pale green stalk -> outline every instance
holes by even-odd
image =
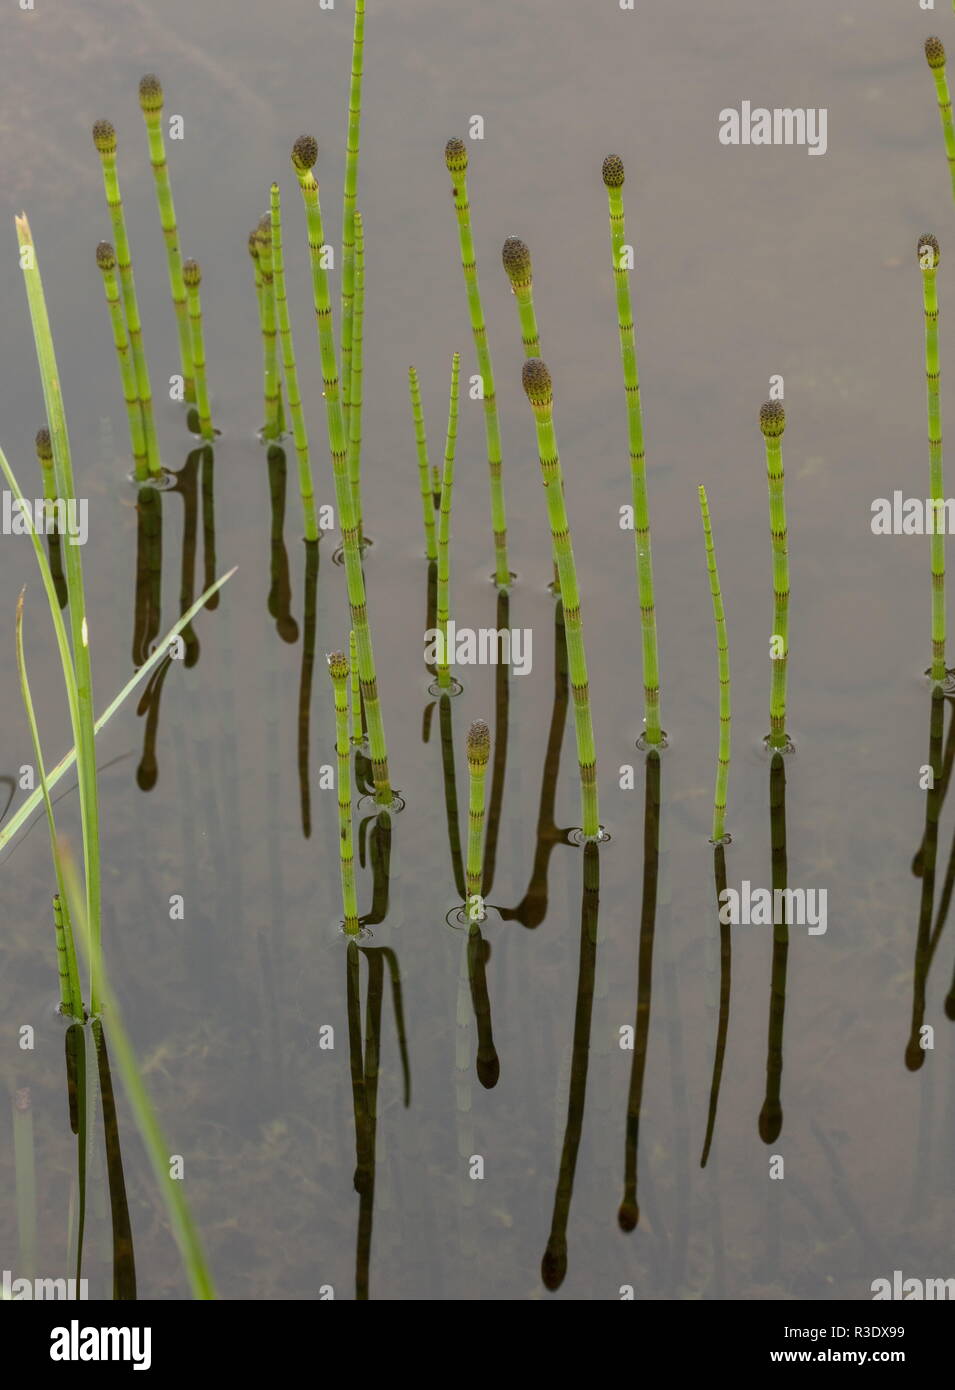
[[[356,518],[360,534],[363,529],[363,515],[361,485],[361,464],[363,377],[364,256],[363,224],[360,212],[356,209],[354,213],[354,280],[352,326],[350,406],[344,417],[348,428],[348,472]]]
[[[483,394],[486,442],[490,479],[491,507],[495,549],[495,579],[499,588],[508,588],[511,579],[508,561],[506,512],[503,487],[500,430],[492,363],[479,287],[471,224],[467,180],[468,154],[463,141],[453,138],[446,143],[445,158],[452,181],[453,200],[457,219],[462,267],[468,299],[470,318]]]
[[[139,82],[139,99],[147,130],[150,158],[155,183],[157,203],[166,247],[168,276],[176,316],[185,398],[188,402],[196,399],[193,375],[193,348],[187,308],[187,297],[184,283],[176,217],[168,171],[162,126],[163,94],[161,83],[155,74],[147,74]]]
[[[182,264],[182,275],[187,297],[195,388],[195,395],[199,420],[199,433],[203,439],[211,440],[215,437],[208,392],[200,291],[201,279],[201,268],[193,258]]]
[[[319,538],[307,429],[301,398],[287,297],[282,236],[280,190],[277,182],[271,185],[271,207],[272,261],[274,293],[288,403],[298,463],[299,486],[303,509],[306,541],[315,541]],[[256,257],[257,277],[261,278]]]
[[[946,56],[943,42],[938,38],[933,36],[926,39],[924,46],[925,55],[935,81],[937,101],[950,175],[953,197],[955,201],[955,126],[953,122],[952,101],[946,73]]]
[[[75,695],[70,706],[77,757],[86,887],[86,910],[94,947],[94,958],[99,956],[101,936],[101,888],[98,797],[96,770],[92,678],[80,547],[67,540],[64,545],[72,644],[72,662],[65,662],[75,673]],[[66,502],[76,498],[68,434],[50,325],[32,235],[25,214],[15,218],[23,270],[53,450],[58,497]],[[44,584],[49,576],[48,599],[60,614],[44,556]],[[90,982],[90,1007],[95,1010],[97,999],[95,979]],[[37,555],[43,554],[36,537]]]
[[[425,540],[426,556],[430,563],[437,560],[433,495],[429,464],[424,418],[417,372],[414,366],[408,368],[409,382],[409,390],[414,422]]]
[[[258,254],[258,266],[261,277],[261,310],[263,339],[264,391],[265,424],[263,428],[263,438],[271,441],[281,436],[284,426],[284,415],[281,398],[281,386],[278,370],[276,312],[276,300],[273,267],[271,214],[267,214],[259,222],[256,234]]]
[[[731,699],[729,653],[724,609],[716,561],[706,489],[699,485],[699,499],[705,539],[706,556],[717,642],[719,686],[719,717],[720,721],[718,759],[712,830],[712,843],[721,844],[725,836],[725,818],[731,744]]]
[[[662,746],[666,741],[660,725],[660,687],[644,433],[626,245],[625,218],[622,190],[625,176],[623,162],[618,155],[608,155],[603,164],[602,175],[608,194],[613,271],[615,283],[621,357],[627,398],[628,440],[634,521],[638,593],[641,615],[645,724],[644,739],[648,746]]]
[[[357,246],[356,211],[360,142],[365,0],[356,0],[353,33],[352,61],[349,94],[345,173],[343,200],[341,323],[342,378],[342,411],[345,428],[349,430],[353,393],[352,355],[354,348],[354,318],[357,268],[356,263]],[[359,523],[362,516],[358,505]]]
[[[364,742],[361,708],[361,695],[359,675],[357,663],[357,643],[355,633],[353,629],[349,632],[349,658],[351,685],[351,720],[352,732],[351,736],[353,744],[360,745]]]
[[[481,894],[483,875],[486,771],[490,757],[490,732],[488,724],[481,719],[471,724],[468,732],[466,745],[469,776],[469,827],[466,869],[467,907],[469,917],[472,922],[482,921],[486,915]]]
[[[23,640],[24,591],[21,591],[17,602],[16,619],[16,652],[21,694],[29,725],[39,781],[47,818],[54,867],[58,891],[54,899],[54,922],[61,995],[62,1010],[81,1023],[85,1018],[70,917],[59,855],[55,820],[49,792],[42,750],[26,667]]]
[[[448,645],[448,627],[450,616],[450,546],[452,499],[458,416],[459,353],[454,353],[452,359],[449,410],[439,515],[437,577],[437,623],[440,634],[439,657],[437,664],[438,686],[447,690],[451,684]]]
[[[116,158],[116,131],[108,120],[98,120],[93,127],[93,141],[101,159],[106,199],[113,227],[113,236],[140,405],[143,419],[143,430],[150,473],[157,477],[161,472],[161,461],[153,411],[151,387],[142,338],[141,321],[131,261],[131,256],[118,177]]]
[[[349,732],[348,687],[349,662],[343,653],[333,653],[327,658],[334,691],[336,723],[336,746],[338,765],[339,851],[342,898],[344,911],[344,930],[347,936],[359,935],[360,929],[355,881],[352,819],[351,760],[351,744]]]
[[[333,469],[352,626],[356,634],[361,690],[369,737],[369,747],[376,798],[380,806],[391,806],[394,800],[389,777],[386,743],[377,686],[372,641],[368,620],[358,525],[354,508],[347,465],[347,446],[341,409],[340,392],[327,274],[322,262],[322,249],[325,244],[318,185],[311,171],[317,157],[317,142],[308,135],[297,140],[291,158],[300,184],[307,217],[314,301],[322,369],[329,446]]]
[[[946,678],[946,632],[944,498],[942,432],[940,408],[939,317],[936,277],[940,257],[938,241],[930,233],[919,238],[917,251],[923,284],[926,389],[932,511],[931,567],[932,573],[932,659],[930,675],[934,683],[943,683]]]
[[[540,335],[534,308],[532,266],[529,249],[523,241],[516,237],[508,237],[503,244],[502,261],[518,306],[525,358],[540,357],[541,353]]]
[[[96,256],[97,264],[102,273],[106,300],[108,306],[125,402],[136,481],[141,483],[147,479],[149,471],[148,453],[143,428],[143,419],[135,372],[116,272],[116,253],[110,242],[102,241],[97,245]]]
[[[532,358],[525,361],[522,374],[523,385],[534,412],[540,463],[551,529],[553,556],[558,568],[566,632],[569,669],[573,697],[584,837],[595,840],[600,838],[596,757],[589,693],[589,685],[578,584],[569,523],[565,506],[563,480],[552,415],[553,394],[550,371],[541,359]]]
[[[764,436],[769,490],[771,534],[772,538],[774,607],[771,692],[770,705],[771,726],[768,744],[772,749],[785,749],[790,746],[786,728],[786,696],[789,646],[788,621],[790,585],[789,580],[788,545],[781,439],[786,423],[784,406],[781,401],[768,401],[760,409],[760,427]]]
[[[195,1298],[201,1300],[216,1299],[214,1283],[189,1209],[183,1194],[183,1183],[171,1177],[169,1167],[170,1147],[148,1094],[114,994],[101,960],[99,972],[105,1030],[153,1172],[163,1198],[178,1247]],[[71,912],[79,927],[77,935],[83,949],[90,949],[83,900],[74,864],[67,847],[62,845],[61,852]]]

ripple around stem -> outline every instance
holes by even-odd
[[[374,934],[370,927],[363,925],[359,919],[360,928],[358,933],[345,931],[345,919],[340,919],[337,924],[337,936],[346,943],[354,942],[361,942],[373,938]]]
[[[602,824],[595,836],[587,836],[581,827],[575,827],[567,831],[566,842],[577,847],[584,847],[589,843],[600,844],[609,843],[612,839],[611,835]]]
[[[784,755],[795,754],[795,745],[787,733],[785,745],[779,746],[773,746],[771,742],[772,734],[766,734],[762,740],[762,747],[771,754],[778,753]]]
[[[339,543],[332,556],[332,563],[342,568],[345,563],[345,557],[343,544]],[[363,535],[359,544],[360,553],[363,556],[366,550],[374,546],[374,539],[366,535]]]
[[[720,839],[715,839],[711,836],[707,842],[715,847],[726,846],[732,843],[732,834],[726,831]]]
[[[500,921],[500,916],[497,908],[489,904],[484,904],[484,917],[472,920],[464,905],[451,908],[445,916],[445,922],[455,930],[469,930],[472,925],[482,927],[486,925],[493,917]]]
[[[455,678],[451,676],[449,685],[444,687],[440,686],[437,679],[428,686],[428,693],[437,698],[446,695],[450,697],[455,697],[461,694],[464,688],[462,684]]]
[[[640,752],[660,751],[669,747],[669,739],[666,731],[661,730],[659,742],[651,743],[644,732],[637,740],[635,746]]]
[[[386,812],[390,814],[398,814],[405,809],[406,801],[399,792],[393,790],[391,803],[383,804],[378,802],[375,793],[368,793],[362,796],[357,803],[356,810],[361,811],[373,810],[376,814]]]
[[[137,479],[134,472],[127,473],[126,477],[130,485],[138,489],[143,488],[151,488],[157,491],[169,491],[176,487],[178,479],[176,474],[163,466],[159,475],[149,474],[144,480]]]

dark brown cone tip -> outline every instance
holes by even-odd
[[[786,421],[785,411],[782,401],[772,400],[764,403],[760,408],[759,417],[760,428],[765,437],[774,438],[781,436],[784,432]]]
[[[96,252],[96,258],[97,264],[102,271],[106,272],[114,269],[116,264],[116,258],[113,246],[108,241],[102,241],[97,245]]]
[[[552,398],[552,380],[548,367],[542,359],[536,358],[525,359],[522,369],[522,384],[525,392],[532,404],[547,404]]]
[[[624,184],[625,176],[624,164],[622,158],[615,154],[610,154],[604,159],[602,167],[602,178],[607,188],[619,188]]]
[[[317,160],[318,154],[318,143],[314,136],[308,135],[302,135],[294,143],[291,156],[292,163],[297,172],[303,173],[313,168]]]
[[[349,664],[348,660],[343,652],[335,652],[328,654],[327,659],[330,672],[333,679],[343,679],[347,677],[349,673]]]
[[[466,743],[468,759],[473,762],[486,763],[490,753],[490,728],[485,720],[477,720],[472,723],[468,731]]]
[[[445,148],[445,159],[448,170],[452,173],[459,173],[465,171],[468,166],[468,153],[464,142],[459,137],[453,137],[447,141]]]
[[[101,119],[95,122],[92,128],[92,136],[95,147],[101,153],[110,153],[116,151],[116,133],[115,128],[109,120]]]
[[[38,457],[42,461],[51,461],[53,457],[51,436],[49,430],[44,427],[37,432],[35,438],[35,446]]]
[[[927,268],[936,268],[940,260],[940,250],[938,241],[934,235],[930,234],[923,234],[919,239],[917,245],[917,254],[919,262],[921,268],[925,268],[922,263],[923,249],[926,247],[931,247],[934,254],[932,266]]]
[[[506,272],[512,284],[516,286],[530,283],[532,274],[531,259],[529,248],[522,240],[516,237],[508,237],[503,244],[502,253],[502,261]]]
[[[182,263],[182,271],[183,281],[186,286],[190,288],[194,288],[199,286],[201,282],[201,270],[197,261],[193,259],[188,259]]]
[[[149,73],[142,77],[139,84],[139,97],[141,108],[144,113],[162,110],[163,102],[163,90],[159,79],[155,74]]]
[[[928,65],[933,69],[938,69],[945,66],[946,58],[944,45],[937,36],[930,36],[925,40],[924,49]]]

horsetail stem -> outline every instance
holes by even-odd
[[[117,142],[115,129],[110,121],[101,119],[95,122],[92,129],[93,141],[101,160],[106,200],[112,223],[117,262],[142,419],[149,472],[156,477],[161,473],[161,462],[153,412],[151,387],[142,338],[142,329],[133,273],[129,243],[118,177],[116,157]]]
[[[146,125],[151,164],[155,182],[157,202],[166,248],[169,284],[177,320],[181,364],[184,381],[185,400],[196,400],[193,373],[193,350],[176,217],[168,171],[162,127],[163,91],[159,78],[154,74],[145,74],[139,83],[139,98]]]
[[[353,33],[352,60],[349,95],[345,172],[343,200],[341,323],[342,393],[342,412],[346,430],[350,424],[350,413],[353,402],[352,354],[354,349],[354,312],[355,308],[357,235],[356,230],[356,208],[360,139],[365,0],[356,0]]]
[[[60,1012],[81,1022],[85,1019],[80,988],[78,967],[69,916],[64,899],[57,892],[53,897],[54,927],[60,987]]]
[[[602,176],[608,193],[612,262],[615,283],[621,358],[627,399],[628,439],[634,524],[638,594],[641,614],[645,725],[644,740],[648,746],[662,746],[666,741],[660,725],[659,671],[643,419],[634,331],[634,320],[625,247],[625,214],[622,191],[625,175],[623,160],[612,153],[603,161]]]
[[[508,237],[503,244],[502,261],[518,306],[525,357],[540,357],[540,339],[533,299],[531,259],[529,249],[523,241],[515,237]]]
[[[502,474],[500,431],[492,363],[479,287],[471,224],[466,172],[468,165],[468,155],[464,142],[453,137],[445,146],[445,159],[452,181],[453,200],[457,219],[462,267],[468,299],[470,318],[483,394],[486,442],[490,480],[492,524],[495,548],[495,579],[498,587],[507,587],[510,583],[507,549],[507,526]]]
[[[360,472],[361,458],[364,286],[364,243],[361,213],[356,209],[353,216],[354,256],[354,275],[350,383],[350,405],[344,416],[348,429],[348,474],[360,539],[363,528],[362,502]],[[343,353],[343,372],[348,370]]]
[[[946,72],[946,56],[943,43],[938,37],[932,36],[925,40],[924,48],[926,59],[934,77],[938,108],[952,185],[953,200],[955,198],[955,124],[953,124],[952,103]]]
[[[458,388],[460,356],[456,351],[452,358],[449,409],[438,529],[437,624],[441,637],[437,670],[439,688],[448,689],[451,685],[448,646],[448,626],[450,615],[449,586],[450,582],[450,542],[452,499],[458,416]]]
[[[945,587],[945,537],[942,522],[944,503],[942,439],[939,393],[940,372],[938,327],[939,313],[936,279],[936,273],[940,258],[939,243],[933,235],[925,234],[919,238],[917,250],[923,285],[926,388],[932,512],[931,568],[932,572],[932,650],[931,677],[934,682],[944,682],[946,675],[945,651],[946,637]]]
[[[363,730],[361,704],[361,694],[357,661],[357,644],[354,629],[349,633],[349,650],[351,681],[351,738],[353,744],[360,746],[363,742]]]
[[[356,635],[361,691],[368,731],[376,800],[386,807],[393,802],[388,767],[387,750],[378,693],[371,634],[367,616],[366,597],[358,531],[347,467],[347,448],[341,409],[338,373],[327,276],[321,255],[324,239],[318,185],[311,171],[317,159],[317,143],[312,136],[302,136],[295,142],[291,159],[301,188],[307,219],[314,302],[322,367],[329,447],[332,462],[352,625]]]
[[[103,276],[104,289],[109,311],[126,408],[136,482],[144,482],[148,476],[148,458],[134,363],[132,359],[125,317],[120,299],[120,291],[116,273],[116,257],[114,249],[110,243],[103,241],[97,245],[96,259]]]
[[[182,276],[187,295],[196,399],[199,418],[199,432],[203,439],[210,440],[214,438],[205,367],[205,351],[200,294],[201,272],[199,264],[192,258],[182,264]]]
[[[529,358],[523,364],[522,383],[534,414],[542,479],[545,490],[552,538],[553,555],[558,567],[561,597],[565,620],[580,778],[583,833],[588,840],[600,838],[596,757],[589,694],[589,686],[578,585],[570,528],[565,505],[563,480],[552,415],[553,394],[550,371],[540,358]]]
[[[284,421],[281,398],[281,386],[278,369],[276,313],[276,301],[273,266],[271,214],[265,214],[256,229],[257,260],[261,279],[261,316],[263,340],[264,398],[265,422],[262,433],[265,440],[279,439],[283,431]]]
[[[437,560],[432,484],[430,474],[424,417],[417,372],[414,366],[408,368],[409,390],[414,422],[421,497],[425,540],[425,553],[429,563]]]
[[[760,427],[764,436],[769,489],[770,515],[773,556],[774,617],[773,622],[773,661],[770,705],[771,727],[768,744],[772,749],[786,749],[789,745],[786,729],[786,694],[789,645],[788,630],[789,582],[788,546],[781,439],[786,421],[784,406],[780,400],[765,402],[759,413]]]
[[[469,915],[472,921],[482,921],[485,916],[481,896],[483,875],[485,803],[485,786],[486,772],[490,756],[491,742],[489,726],[484,720],[477,720],[469,727],[466,743],[469,778],[469,828],[466,867],[466,883]],[[470,915],[473,907],[477,915]]]
[[[277,183],[272,183],[270,193],[270,211],[274,300],[279,333],[287,397],[298,464],[299,486],[303,509],[306,542],[316,541],[319,535],[316,515],[313,478],[311,468],[307,428],[302,405],[287,297],[282,236],[280,187]]]
[[[731,700],[729,654],[724,609],[716,561],[707,496],[704,486],[699,485],[699,500],[705,539],[706,555],[717,641],[719,684],[719,716],[720,722],[718,760],[711,840],[716,845],[722,844],[725,836],[725,818],[731,742]]]
[[[345,934],[353,936],[360,932],[354,870],[354,857],[352,832],[351,753],[349,728],[348,689],[349,661],[342,652],[330,654],[327,658],[334,691],[336,722],[336,747],[338,762],[338,791],[340,870]]]

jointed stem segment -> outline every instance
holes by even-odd
[[[188,260],[183,264],[182,271],[187,297],[196,398],[199,420],[199,432],[203,439],[212,440],[215,434],[211,416],[206,375],[205,351],[200,294],[201,270],[196,260]]]
[[[318,185],[311,171],[317,157],[317,141],[305,135],[294,143],[292,162],[300,184],[306,212],[316,318],[322,368],[328,434],[341,532],[351,619],[356,638],[363,705],[367,723],[376,799],[381,806],[390,806],[394,800],[389,777],[386,743],[377,686],[371,632],[369,627],[358,528],[347,465],[347,445],[341,408],[339,380],[327,275],[322,260],[324,237]]]
[[[348,688],[349,662],[343,653],[333,653],[327,658],[333,686],[336,718],[336,746],[338,765],[338,791],[340,867],[345,933],[354,936],[360,932],[355,882],[352,826],[351,747],[349,728]]]
[[[450,687],[448,640],[448,627],[450,616],[449,590],[450,574],[450,545],[452,498],[457,431],[458,409],[459,354],[455,352],[452,358],[449,409],[438,531],[437,622],[441,637],[437,670],[439,688],[446,689]]]
[[[786,421],[783,403],[774,399],[765,403],[760,409],[760,427],[764,436],[768,479],[773,562],[774,613],[771,656],[772,668],[769,748],[786,750],[790,745],[786,729],[786,700],[789,645],[788,628],[789,592],[788,538],[784,491],[784,476],[781,443]]]
[[[408,368],[409,382],[409,390],[414,422],[425,540],[425,553],[429,562],[434,562],[437,558],[432,484],[430,474],[424,418],[418,378],[415,366]]]
[[[350,407],[345,416],[348,432],[348,474],[360,539],[363,531],[363,515],[360,471],[361,467],[363,372],[364,257],[363,225],[360,212],[356,209],[353,216],[354,254],[354,282],[352,322]],[[343,356],[343,371],[347,369]]]
[[[553,399],[550,372],[541,359],[527,359],[522,374],[523,385],[534,412],[540,463],[552,536],[553,555],[558,568],[566,631],[569,668],[573,696],[584,836],[588,839],[600,838],[596,758],[579,592],[569,524],[565,505],[562,472],[553,423],[552,409]]]
[[[265,423],[263,429],[263,438],[271,441],[280,437],[284,429],[284,415],[281,396],[281,383],[278,370],[275,284],[274,280],[271,214],[267,214],[259,222],[256,234],[257,262],[261,278],[261,318],[263,339],[264,395]]]
[[[466,867],[466,882],[469,916],[474,923],[485,918],[481,893],[483,874],[486,771],[490,757],[491,740],[489,727],[485,721],[479,719],[470,726],[467,737],[467,755],[469,775],[469,826]]]
[[[729,654],[724,609],[716,561],[707,496],[704,486],[699,486],[699,500],[705,539],[706,554],[717,642],[719,683],[719,716],[720,720],[718,762],[714,802],[712,841],[718,846],[725,838],[725,818],[731,743],[731,700]]]
[[[492,363],[479,287],[471,224],[466,174],[468,159],[466,147],[460,139],[452,138],[446,144],[445,159],[452,181],[453,200],[457,218],[462,268],[467,292],[471,324],[483,393],[486,441],[490,479],[491,507],[495,549],[495,579],[499,588],[507,588],[510,582],[507,548],[507,528],[502,473],[500,431]]]
[[[98,244],[96,255],[97,263],[103,275],[104,289],[109,311],[126,408],[136,482],[144,482],[148,476],[149,469],[142,415],[135,372],[116,272],[116,255],[112,246],[105,241]]]
[[[644,740],[650,746],[659,746],[665,742],[660,723],[659,670],[643,422],[630,288],[623,198],[624,166],[619,156],[610,155],[604,160],[602,172],[608,195],[613,272],[615,281],[620,347],[627,401],[629,454],[634,521],[638,594],[641,612],[645,726]]]
[[[350,81],[343,209],[342,285],[341,306],[342,410],[346,431],[350,426],[350,412],[354,398],[352,392],[352,355],[354,347],[354,327],[356,260],[356,229],[355,225],[360,139],[365,0],[356,0],[353,34],[352,64]]]
[[[313,477],[311,468],[307,430],[301,398],[287,298],[282,235],[280,190],[278,184],[272,183],[270,194],[273,288],[288,402],[298,463],[299,486],[303,509],[306,541],[316,541],[319,535],[316,514]],[[256,258],[257,276],[261,276]]]
[[[955,200],[955,126],[953,122],[952,101],[946,73],[946,57],[943,43],[939,38],[932,36],[925,41],[924,49],[927,61],[934,77],[940,120],[942,128],[952,187],[953,200]]]
[[[936,274],[940,258],[938,241],[930,234],[924,234],[918,241],[918,259],[923,281],[923,302],[925,326],[925,360],[932,520],[931,562],[932,576],[932,650],[931,679],[938,684],[946,680],[945,536],[942,521],[944,509],[943,456],[939,389],[940,375],[938,323],[939,315]]]

